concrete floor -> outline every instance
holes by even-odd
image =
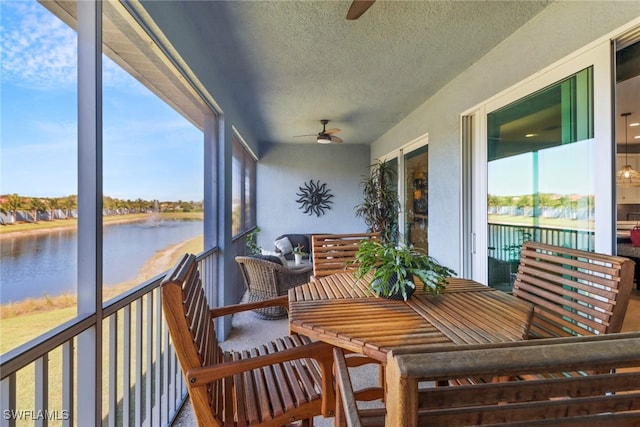
[[[232,330],[227,340],[220,345],[226,350],[251,348],[281,336],[288,334],[288,323],[287,319],[268,321],[259,319],[251,312],[246,312],[234,316]],[[622,332],[640,331],[640,290],[633,291],[622,328]],[[359,388],[368,384],[377,385],[377,370],[369,368],[359,368],[359,372],[353,376],[354,387]],[[189,402],[187,401],[173,425],[179,427],[196,426],[195,419]],[[317,416],[314,421],[316,427],[330,427],[334,425],[333,420]]]

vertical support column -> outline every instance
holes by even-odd
[[[77,383],[78,408],[83,408],[77,415],[78,425],[100,425],[102,416],[102,275],[102,94],[101,82],[102,3],[96,0],[77,2],[78,28],[78,225],[78,252],[77,256],[78,268],[78,314],[92,314],[96,317],[94,326],[78,336],[78,371],[83,379]]]
[[[217,172],[218,168],[219,137],[217,117],[213,114],[209,114],[205,117],[204,132],[204,244],[204,251],[219,245],[219,231],[218,226],[219,222],[218,207],[218,182],[219,177]],[[218,295],[213,290],[212,283],[204,283],[205,290],[208,301],[213,307],[218,306]],[[203,280],[219,283],[218,278],[207,272]],[[215,258],[220,258],[218,253]]]
[[[217,173],[218,178],[217,209],[217,243],[219,248],[218,261],[218,273],[217,306],[225,305],[225,287],[230,281],[230,272],[234,262],[232,255],[229,251],[232,246],[231,241],[231,223],[232,165],[232,147],[229,143],[232,133],[230,125],[227,139],[227,128],[224,117],[218,116]],[[231,328],[231,315],[217,320],[218,340],[224,341]]]

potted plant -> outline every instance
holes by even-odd
[[[371,232],[379,233],[382,242],[395,242],[398,238],[398,215],[400,204],[396,189],[397,181],[395,170],[390,162],[382,161],[379,160],[371,169],[370,175],[362,178],[361,184],[363,191],[363,202],[355,207],[356,216],[362,217],[369,228]]]
[[[302,244],[298,244],[295,248],[293,248],[292,252],[294,256],[295,262],[296,265],[300,265],[302,263],[302,259],[306,254],[303,250]]]
[[[427,291],[434,295],[441,293],[445,288],[448,278],[457,273],[449,268],[440,264],[425,253],[410,246],[384,243],[374,240],[366,240],[361,243],[353,261],[357,266],[355,273],[357,280],[367,280],[369,289],[375,296],[406,300],[412,295],[416,288],[415,278],[419,278],[423,285],[423,290]]]

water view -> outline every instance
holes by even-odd
[[[58,295],[64,293],[76,293],[77,279],[77,230],[54,230],[48,233],[14,237],[6,237],[0,240],[0,304],[19,301],[26,298]],[[198,236],[203,233],[203,220],[150,220],[106,225],[103,234],[103,278],[106,288],[135,278],[141,268],[157,251]]]

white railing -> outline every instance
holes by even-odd
[[[96,363],[101,364],[102,378],[96,382],[96,395],[102,396],[102,425],[107,426],[169,426],[178,413],[187,395],[181,372],[177,362],[162,314],[159,285],[164,275],[160,275],[104,304],[101,322],[98,326],[95,314],[72,320],[5,354],[0,359],[0,409],[0,426],[33,425],[41,426],[56,425],[68,426],[76,425],[75,416],[81,408],[77,407],[77,384],[83,380],[83,373],[78,369],[76,348],[78,337],[96,326],[102,333],[102,354]],[[198,257],[205,289],[208,295],[214,295],[216,288],[217,250],[213,249]]]

